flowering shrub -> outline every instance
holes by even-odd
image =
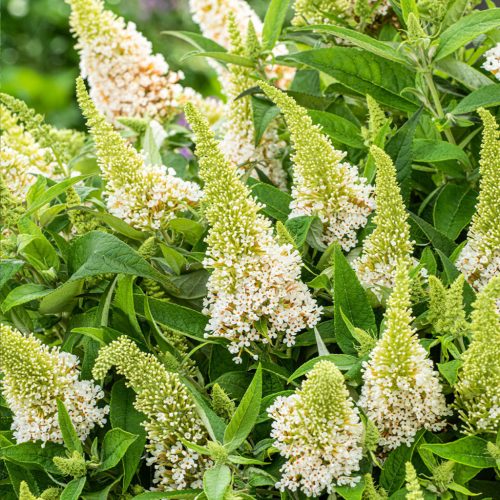
[[[222,101],[190,88],[133,23],[107,10],[102,0],[67,0],[81,71],[74,89],[87,131],[58,130],[23,102],[1,93],[0,206],[0,498],[5,499],[195,499],[220,500],[322,497],[352,499],[495,498],[500,464],[500,88],[500,8],[475,9],[476,1],[448,0],[270,1],[263,21],[244,0],[191,0],[187,6],[201,33],[171,32],[191,44],[220,82]]]

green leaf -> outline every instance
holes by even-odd
[[[202,298],[207,295],[207,290],[206,286],[209,276],[209,272],[205,269],[199,269],[199,270],[189,273],[184,274],[179,276],[175,276],[171,278],[172,283],[180,290],[174,294],[176,297],[189,300]]]
[[[176,287],[170,283],[167,277],[154,269],[142,256],[121,240],[110,234],[97,231],[92,231],[75,240],[70,247],[68,267],[72,274],[69,281],[104,273],[123,274],[143,277],[156,280],[172,291],[177,291]]]
[[[208,340],[204,338],[206,325],[208,321],[206,316],[195,310],[169,302],[148,298],[148,301],[151,313],[155,321],[167,327],[175,332],[180,333],[189,337],[204,342]],[[134,295],[135,308],[138,314],[145,317],[144,300],[144,296],[140,295]]]
[[[76,478],[69,482],[61,493],[60,500],[79,500],[84,487],[86,482],[86,477],[84,476],[79,478]]]
[[[312,216],[297,216],[299,217],[294,217],[287,220],[285,227],[289,233],[293,238],[295,242],[296,247],[299,248],[306,242],[307,236],[312,224],[316,217]]]
[[[128,334],[136,340],[142,340],[142,334],[140,326],[137,320],[134,304],[133,289],[135,277],[130,275],[119,275],[118,277],[116,291],[114,297],[113,304],[116,308],[121,310],[127,318],[132,331]]]
[[[476,496],[482,494],[480,493],[476,493],[472,492],[465,487],[455,482],[451,482],[448,486],[449,491],[450,490],[455,491],[464,495],[472,496]]]
[[[458,60],[453,57],[449,57],[439,61],[436,65],[437,69],[445,73],[464,85],[466,87],[471,90],[475,90],[492,84],[492,80],[490,78],[466,63]]]
[[[76,303],[76,298],[82,293],[84,280],[80,279],[81,280],[68,281],[55,290],[51,290],[40,302],[39,311],[42,314],[50,314],[59,313],[65,311],[71,311]]]
[[[216,465],[212,468],[205,471],[203,478],[204,493],[206,494],[207,500],[223,500],[230,486],[232,476],[231,471],[228,466],[220,464],[221,465]]]
[[[436,162],[452,160],[458,160],[465,165],[470,165],[470,161],[468,157],[465,153],[462,148],[453,144],[443,141],[424,139],[415,139],[413,143],[413,160],[419,162],[433,163]]]
[[[346,500],[360,500],[363,498],[363,494],[365,487],[364,477],[360,477],[362,478],[353,486],[335,486],[335,492],[339,494],[339,495]]]
[[[402,445],[400,446],[390,453],[382,469],[379,482],[382,487],[390,494],[391,494],[399,490],[404,483],[406,474],[405,469],[406,462],[411,461],[414,452],[425,431],[421,430],[417,434],[411,446]]]
[[[251,192],[258,200],[260,202],[264,204],[264,208],[262,210],[265,214],[284,223],[287,221],[290,211],[289,204],[290,206],[291,198],[290,194],[285,193],[279,189],[268,184],[260,183],[255,183],[251,188]]]
[[[18,444],[4,447],[0,449],[0,459],[6,460],[23,466],[29,469],[33,469],[44,470],[49,473],[59,475],[60,472],[53,462],[54,456],[63,456],[65,451],[63,446],[48,441],[42,449],[40,443],[25,442]]]
[[[98,491],[88,492],[81,496],[82,500],[108,500],[110,497],[110,493],[111,491],[119,481],[119,478],[102,489]]]
[[[440,250],[446,255],[450,255],[455,249],[457,245],[451,240],[447,236],[436,229],[430,224],[416,215],[409,211],[410,221],[416,224],[421,231],[422,231],[432,244],[436,250]]]
[[[363,95],[369,94],[379,102],[390,107],[410,112],[415,111],[418,107],[411,97],[402,97],[403,89],[412,88],[415,84],[415,74],[400,64],[385,59],[366,51],[348,47],[335,47],[323,49],[316,49],[300,52],[285,57],[319,70],[333,77],[347,87]]]
[[[122,460],[124,472],[123,479],[123,491],[127,490],[135,474],[141,459],[146,441],[146,433],[142,423],[146,417],[134,408],[134,402],[136,397],[135,393],[131,388],[127,387],[124,380],[118,380],[113,386],[111,393],[110,410],[110,420],[113,428],[120,428],[138,436],[136,440],[129,446]]]
[[[49,241],[42,232],[40,228],[28,218],[24,217],[18,221],[18,225],[20,233],[18,237],[18,252],[32,265],[39,271],[43,271],[53,268],[59,270],[59,258],[55,250]]]
[[[147,233],[139,231],[135,229],[124,221],[108,213],[93,210],[89,207],[79,206],[75,208],[86,212],[90,214],[95,218],[101,221],[110,227],[110,228],[128,238],[133,239],[138,241],[142,241],[146,239]]]
[[[452,184],[447,184],[440,193],[434,206],[433,216],[435,228],[454,241],[469,223],[475,211],[476,199],[476,194],[467,186]]]
[[[70,452],[76,451],[81,454],[83,450],[82,444],[77,434],[71,419],[65,406],[63,402],[59,399],[57,400],[58,416],[58,421],[61,431],[65,446]]]
[[[408,64],[405,58],[391,46],[370,36],[351,29],[340,26],[328,25],[307,25],[309,26],[291,28],[287,31],[295,32],[306,31],[313,31],[331,34],[339,38],[346,40],[359,47],[380,57],[399,63]]]
[[[237,455],[229,455],[228,458],[229,461],[236,464],[249,465],[268,465],[268,463],[262,461]]]
[[[6,282],[10,279],[24,266],[24,262],[20,260],[9,259],[9,260],[5,259],[0,261],[0,290],[2,289]]]
[[[439,371],[449,384],[450,386],[454,386],[458,379],[458,371],[462,364],[462,360],[453,360],[443,363],[438,363],[437,365]]]
[[[48,294],[53,290],[43,285],[32,283],[28,283],[15,288],[10,292],[2,303],[1,308],[4,313],[8,312],[11,308],[42,298]]]
[[[184,218],[176,218],[169,222],[168,227],[177,233],[182,234],[186,242],[192,245],[196,244],[202,236],[205,230],[204,226],[197,222],[193,220]]]
[[[196,48],[202,51],[207,52],[226,52],[226,49],[212,40],[203,36],[199,34],[186,31],[163,31],[162,34],[170,35],[180,39],[190,44]]]
[[[166,245],[162,243],[158,243],[166,264],[176,275],[180,275],[182,271],[187,265],[187,261],[183,255],[173,248]]]
[[[468,9],[470,4],[470,0],[455,0],[448,4],[446,13],[442,23],[442,29],[447,28],[456,22],[465,15]]]
[[[418,20],[419,14],[419,13],[415,0],[401,0],[400,3],[402,15],[406,25],[408,22],[408,18],[410,13],[413,13],[417,18]]]
[[[437,249],[436,252],[439,256],[444,268],[444,276],[441,277],[445,285],[450,285],[461,274],[453,263],[441,250]],[[464,303],[467,311],[469,312],[471,304],[475,301],[475,294],[470,284],[466,280],[464,283]]]
[[[198,413],[212,440],[217,441],[223,441],[223,438],[226,426],[224,421],[213,411],[210,405],[205,398],[201,395],[193,384],[188,379],[182,380],[188,388],[192,396]]]
[[[496,461],[491,455],[487,448],[487,441],[475,436],[468,436],[452,442],[444,444],[426,444],[421,446],[440,457],[449,460],[472,467],[479,468],[486,468],[495,467]]]
[[[245,67],[254,68],[254,62],[250,59],[246,57],[226,52],[196,52],[188,55],[191,57],[204,57],[211,58],[226,64],[232,64]]]
[[[166,492],[153,492],[149,491],[145,492],[133,497],[133,500],[163,500],[167,498],[170,499],[193,499],[201,494],[201,490],[195,489],[190,489],[188,490],[182,490]]]
[[[116,466],[125,454],[130,445],[136,440],[138,436],[125,431],[118,427],[112,429],[107,432],[102,443],[101,456],[101,462],[96,470],[100,472],[108,470]]]
[[[123,333],[117,331],[107,327],[79,327],[71,330],[72,333],[84,335],[91,339],[96,341],[102,346],[106,345],[123,335]]]
[[[496,8],[482,11],[475,11],[469,15],[460,19],[460,20],[445,30],[439,37],[439,43],[435,58],[437,61],[444,58],[474,39],[478,36],[486,33],[496,28],[500,25],[500,9]]]
[[[357,352],[355,346],[356,342],[349,329],[342,318],[341,310],[353,325],[369,332],[376,331],[376,324],[374,315],[365,292],[357,277],[355,272],[351,267],[342,252],[341,248],[337,245],[334,250],[333,261],[334,275],[333,279],[334,287],[334,313],[335,337],[340,348],[344,353],[349,354],[356,355]]]
[[[287,12],[290,0],[272,0],[267,7],[267,10],[262,31],[262,44],[264,50],[271,50],[275,45],[281,33],[282,28]]]
[[[13,490],[17,493],[19,490],[21,482],[25,481],[28,485],[32,493],[36,494],[40,493],[38,484],[32,472],[23,467],[12,462],[4,462],[0,465],[0,469],[2,472],[2,477],[4,478],[0,483],[0,485],[6,485],[10,483],[12,494],[12,496],[6,497],[6,500],[16,500],[17,498],[16,494],[14,494]],[[8,474],[8,480],[5,476],[5,470]],[[0,496],[3,492],[0,488]]]
[[[28,210],[22,215],[25,217],[27,217],[36,212],[36,211],[62,194],[71,186],[89,177],[89,175],[82,175],[66,179],[58,183],[43,191],[41,195],[36,197],[36,200],[30,205]]]
[[[396,133],[387,144],[385,149],[388,155],[393,159],[397,174],[397,179],[400,185],[403,198],[407,202],[409,199],[411,188],[412,167],[413,155],[413,142],[418,123],[423,109],[419,109],[416,113],[412,115],[402,127]]]
[[[265,131],[274,118],[280,114],[279,108],[268,101],[251,95],[252,110],[253,112],[253,120],[255,132],[255,145],[259,144]]]
[[[317,328],[313,327],[319,357],[320,356],[325,356],[329,355],[329,352]]]
[[[482,87],[469,94],[459,102],[457,106],[450,112],[454,115],[465,114],[474,111],[480,107],[486,107],[484,108],[500,105],[500,84],[494,84]]]
[[[322,126],[322,132],[329,136],[334,141],[359,149],[364,149],[365,145],[359,129],[355,124],[343,117],[332,113],[316,110],[309,110],[308,113],[315,124]]]
[[[287,382],[289,383],[298,378],[304,375],[313,368],[316,363],[320,361],[325,360],[329,361],[335,364],[339,370],[343,371],[347,371],[354,367],[357,363],[357,357],[346,354],[328,354],[330,355],[319,356],[311,359],[306,362],[302,365],[290,375]]]
[[[239,447],[245,440],[251,431],[258,417],[262,396],[262,369],[259,364],[253,379],[236,410],[224,433],[224,444],[229,451],[233,451]]]

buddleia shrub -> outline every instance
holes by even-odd
[[[0,498],[5,499],[262,499],[281,498],[408,499],[496,497],[500,455],[500,203],[500,68],[500,10],[490,2],[481,11],[473,1],[271,1],[262,20],[244,0],[191,0],[186,6],[200,32],[168,32],[194,46],[186,55],[205,59],[205,72],[220,81],[221,100],[184,85],[183,72],[170,70],[167,46],[153,47],[134,22],[109,11],[101,0],[69,0],[69,23],[81,65],[74,92],[87,130],[59,130],[19,99],[0,93],[1,129],[0,244]]]

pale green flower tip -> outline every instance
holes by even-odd
[[[400,258],[397,264],[395,277],[394,288],[388,302],[388,306],[389,308],[393,307],[410,306],[411,288],[411,283],[409,275],[408,263],[402,258]]]
[[[498,310],[498,303],[500,299],[500,275],[488,281],[488,283],[478,295],[473,306],[471,329],[472,333],[472,339],[468,348],[462,356],[463,364],[459,372],[459,377],[456,386],[456,406],[461,410],[460,415],[465,425],[465,431],[472,434],[485,432],[496,433],[500,426],[500,416],[498,412],[498,402],[500,398],[500,377],[496,368],[500,354],[500,316]]]
[[[193,103],[187,102],[184,108],[184,113],[187,120],[197,139],[197,142],[199,142],[204,138],[213,138],[214,135],[210,128],[208,121],[204,115],[195,107]]]
[[[497,126],[496,121],[492,113],[483,107],[479,107],[477,110],[478,115],[480,116],[484,126],[486,127],[488,126],[496,128]]]
[[[40,497],[40,500],[60,500],[60,496],[62,492],[62,489],[53,487],[51,487],[43,491]]]
[[[67,457],[63,457],[57,456],[53,458],[53,461],[59,471],[65,476],[71,476],[75,478],[82,477],[86,475],[87,467],[85,459],[79,452],[73,451],[72,455]]]
[[[363,476],[365,483],[362,499],[365,500],[384,500],[388,498],[387,492],[383,488],[379,487],[377,488],[374,481],[373,477],[369,472]]]
[[[294,99],[276,87],[262,80],[261,80],[256,83],[266,95],[270,99],[280,108],[283,113],[290,111],[290,107],[297,109],[300,109],[300,106],[296,103]]]
[[[484,313],[490,312],[494,315],[498,316],[498,312],[496,306],[496,301],[500,295],[500,276],[494,276],[477,296],[474,306],[474,311],[473,315],[478,319],[482,317]]]
[[[369,93],[366,97],[368,112],[368,138],[371,143],[376,139],[377,135],[384,125],[386,123],[387,119],[383,110],[378,103]]]
[[[98,112],[93,102],[88,93],[84,80],[82,76],[78,76],[76,80],[76,94],[78,103],[83,114],[87,120],[93,116],[97,115]]]
[[[406,476],[406,481],[407,497],[406,495],[407,500],[424,500],[424,496],[421,489],[415,469],[411,463],[412,462],[406,462],[405,466]]]
[[[456,463],[450,460],[444,461],[437,466],[433,469],[432,474],[433,480],[436,484],[441,485],[445,488],[453,479],[454,474],[454,470]]]
[[[335,364],[327,360],[323,360],[315,364],[311,371],[306,375],[306,379],[303,383],[302,387],[304,391],[310,391],[311,393],[315,393],[319,395],[323,394],[323,390],[333,387],[334,385],[343,384],[344,380],[343,376]]]
[[[394,166],[392,160],[388,154],[382,149],[375,145],[370,146],[370,152],[374,159],[376,163],[378,169],[382,168],[386,170],[394,169]]]
[[[83,78],[84,77],[80,76],[76,78],[76,91],[77,101],[84,117],[85,117],[86,121],[91,133],[95,135],[98,128],[102,126],[106,128],[105,132],[108,134],[114,132],[110,124],[108,124],[103,114],[99,112],[95,104],[89,94]],[[120,136],[117,137],[121,140]]]
[[[212,403],[212,407],[218,416],[223,417],[231,418],[234,413],[235,409],[235,403],[218,383],[215,383],[212,389],[211,396]]]
[[[19,500],[37,500],[37,497],[32,494],[28,485],[25,481],[20,482],[19,496]]]

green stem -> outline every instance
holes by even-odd
[[[436,86],[435,85],[431,72],[427,71],[424,76],[434,104],[437,114],[440,119],[444,119],[445,115]],[[454,137],[449,129],[444,129],[443,131],[448,141],[453,144],[456,144]]]

